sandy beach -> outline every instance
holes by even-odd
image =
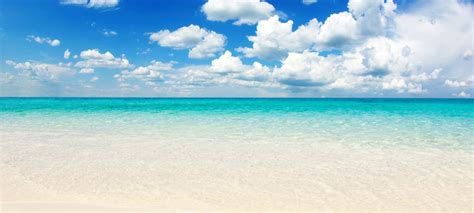
[[[4,104],[4,110],[0,112],[1,158],[1,207],[4,212],[42,211],[47,212],[132,211],[336,211],[437,211],[470,212],[473,206],[472,120],[472,111],[463,104],[421,102],[405,103],[377,101],[372,104],[355,100],[344,101],[272,100],[85,100],[23,100]]]
[[[113,137],[109,140],[125,140],[131,143],[98,148],[86,148],[80,152],[75,146],[65,150],[49,145],[40,146],[33,148],[19,147],[15,149],[3,149],[3,153],[11,153],[2,156],[2,207],[4,211],[142,211],[191,210],[214,211],[273,211],[277,210],[294,211],[322,210],[339,211],[468,211],[472,208],[472,157],[469,153],[388,149],[370,149],[366,147],[347,147],[334,145],[274,146],[270,143],[222,145],[202,142],[197,147],[189,143],[183,144],[162,142],[157,146],[140,139]],[[3,139],[25,138],[21,133],[2,133]],[[77,137],[71,140],[95,142],[87,138]]]

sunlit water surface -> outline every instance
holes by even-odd
[[[62,209],[74,208],[83,203],[124,209],[199,210],[458,210],[470,211],[473,207],[473,191],[474,100],[390,99],[63,99],[34,99],[0,98],[0,143],[2,186],[2,205],[7,208],[20,208],[30,205],[60,205]]]

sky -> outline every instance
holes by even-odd
[[[474,98],[474,72],[473,68],[474,34],[474,7],[472,1],[455,0],[281,0],[43,0],[0,0],[0,96],[73,97],[317,97]]]

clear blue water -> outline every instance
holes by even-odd
[[[109,98],[0,98],[0,127],[2,131],[17,130],[30,130],[89,132],[144,134],[153,133],[175,137],[182,136],[208,138],[216,137],[246,140],[255,140],[274,139],[278,141],[320,143],[358,143],[362,145],[424,147],[434,148],[471,150],[474,143],[474,99],[468,99],[215,99],[207,98],[197,99],[165,98],[161,99]]]
[[[30,199],[35,193],[41,200],[51,194],[72,202],[86,201],[131,207],[195,209],[202,205],[211,209],[308,211],[317,209],[401,211],[405,210],[468,211],[472,209],[474,124],[474,100],[396,99],[91,99],[69,98],[0,98],[0,168],[5,194],[17,193],[21,201]]]

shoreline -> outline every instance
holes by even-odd
[[[312,210],[323,211],[415,211],[419,210],[432,211],[469,211],[471,207],[472,173],[469,169],[469,160],[472,154],[458,151],[435,151],[421,152],[416,150],[388,149],[369,150],[365,147],[324,146],[318,145],[318,149],[326,150],[305,152],[302,148],[293,147],[285,151],[275,147],[268,150],[267,154],[254,153],[238,157],[237,153],[243,154],[249,151],[250,147],[232,147],[238,149],[225,155],[212,156],[205,153],[205,149],[198,147],[188,147],[180,152],[196,155],[201,151],[200,162],[182,156],[170,155],[160,158],[152,157],[156,155],[165,155],[166,150],[153,152],[149,146],[141,144],[134,146],[142,156],[134,162],[116,156],[117,164],[121,164],[124,168],[105,166],[100,164],[92,165],[94,173],[87,173],[88,166],[100,158],[94,154],[87,155],[95,160],[75,162],[73,167],[68,166],[71,162],[47,168],[51,172],[32,171],[2,163],[2,204],[4,212],[26,211],[31,208],[42,211],[154,211],[180,210],[187,211],[308,211]],[[143,167],[147,164],[136,164],[149,156],[160,162],[153,166]],[[272,159],[271,155],[280,156],[281,159]],[[178,148],[171,144],[168,150]],[[140,186],[140,180],[149,186]],[[224,151],[222,146],[217,146],[217,150]],[[79,180],[82,177],[92,181]],[[316,161],[320,164],[312,166]],[[255,146],[259,151],[262,147]],[[280,164],[290,161],[287,165]],[[152,168],[162,169],[157,171]]]

